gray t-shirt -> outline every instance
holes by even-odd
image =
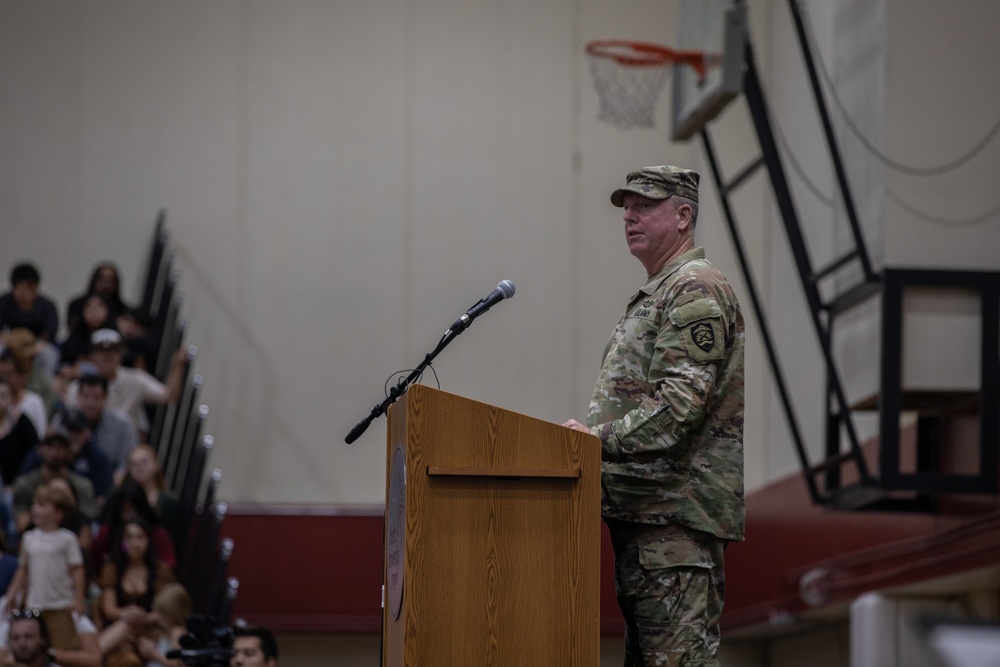
[[[75,594],[70,568],[74,566],[82,566],[83,562],[82,552],[76,535],[64,527],[53,531],[45,531],[36,528],[25,532],[22,538],[22,557],[28,569],[28,589],[25,606],[40,610],[70,609],[74,606]]]

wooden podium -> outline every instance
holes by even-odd
[[[383,666],[402,667],[597,666],[599,661],[600,444],[594,436],[416,384],[389,410],[383,620]]]

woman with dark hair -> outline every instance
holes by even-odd
[[[146,522],[137,517],[124,522],[121,539],[113,548],[111,561],[104,565],[98,581],[101,591],[100,612],[105,626],[99,637],[99,643],[102,653],[107,656],[107,664],[133,664],[137,655],[136,645],[140,637],[154,630],[149,614],[156,594],[175,580],[170,568],[156,557],[152,544],[153,531]]]
[[[111,560],[105,564],[98,580],[102,589],[101,612],[106,621],[112,622],[121,618],[123,609],[131,605],[150,612],[155,594],[165,585],[174,581],[174,577],[168,566],[157,558],[152,546],[153,528],[141,518],[134,518],[124,522],[121,541],[113,547]]]
[[[150,526],[152,550],[157,560],[161,561],[171,569],[175,568],[177,563],[172,540],[169,534],[163,527],[155,511],[151,508],[144,490],[134,481],[126,479],[121,486],[112,493],[106,505],[105,515],[100,528],[91,545],[91,566],[95,575],[99,573],[112,556],[115,546],[121,544],[125,523],[138,518]]]
[[[98,264],[92,272],[86,293],[82,294],[71,300],[67,309],[67,325],[70,331],[74,329],[76,322],[80,318],[84,303],[87,297],[93,294],[100,294],[106,297],[111,310],[110,321],[114,322],[117,316],[127,311],[128,307],[123,301],[120,294],[120,276],[117,266],[109,260]]]
[[[115,320],[110,302],[106,295],[99,293],[94,293],[83,297],[81,308],[68,336],[60,345],[60,365],[65,366],[72,366],[78,361],[84,359],[91,346],[91,336],[100,329],[115,327]]]

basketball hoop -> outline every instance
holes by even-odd
[[[617,40],[590,41],[586,46],[591,71],[600,100],[600,110],[597,118],[622,128],[639,127],[650,127],[654,125],[656,104],[664,86],[671,73],[671,67],[676,64],[689,65],[697,71],[700,82],[705,77],[705,58],[703,52],[691,51],[678,51],[659,45],[641,42]]]

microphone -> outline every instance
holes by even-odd
[[[514,295],[516,288],[513,282],[509,280],[503,280],[498,284],[497,288],[486,297],[473,306],[463,315],[451,325],[448,332],[456,334],[460,333],[470,326],[472,321],[476,318],[489,310],[492,306],[501,301]]]

